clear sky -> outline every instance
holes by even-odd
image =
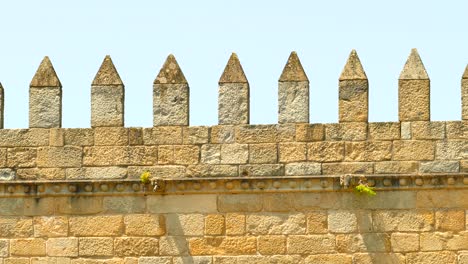
[[[459,120],[461,115],[460,80],[468,59],[468,1],[403,0],[383,1],[305,1],[247,0],[225,1],[128,1],[108,0],[54,1],[16,0],[1,2],[0,7],[0,80],[5,90],[5,128],[28,128],[28,96],[29,84],[43,56],[49,55],[63,86],[63,127],[90,127],[90,85],[105,55],[111,56],[126,87],[125,110],[125,126],[152,127],[152,83],[169,52],[175,55],[190,85],[190,125],[211,125],[217,123],[217,82],[232,51],[237,53],[249,80],[251,92],[251,124],[277,123],[277,81],[291,50],[297,51],[310,81],[310,123],[338,121],[338,77],[351,50],[356,49],[370,81],[370,121],[398,121],[398,77],[412,47],[417,47],[431,79],[431,120]]]

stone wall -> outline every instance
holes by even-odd
[[[232,55],[219,82],[219,126],[189,126],[189,86],[174,57],[170,55],[153,83],[154,128],[124,128],[124,86],[110,58],[106,57],[91,86],[91,128],[61,128],[61,84],[49,59],[44,59],[30,85],[30,129],[0,129],[0,264],[93,263],[211,263],[215,264],[246,263],[468,263],[468,114],[468,67],[462,78],[462,119],[458,121],[430,121],[429,79],[417,51],[413,49],[399,78],[399,122],[368,123],[368,80],[356,52],[352,51],[339,79],[339,124],[309,124],[309,82],[296,53],[292,52],[278,82],[278,125],[249,125],[249,85],[237,55]],[[377,196],[364,196],[352,191],[359,180],[376,190]],[[151,176],[151,183],[143,185],[138,177],[147,170]],[[0,84],[0,117],[3,124],[3,89]]]

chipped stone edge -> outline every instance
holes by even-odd
[[[33,198],[55,196],[119,196],[138,195],[188,194],[225,193],[267,193],[290,192],[309,192],[352,191],[352,189],[345,189],[340,184],[340,174],[331,176],[299,176],[277,177],[279,176],[241,178],[237,177],[207,178],[161,179],[153,179],[153,184],[142,184],[138,179],[132,180],[56,181],[0,181],[0,198],[25,197]],[[453,189],[468,188],[468,173],[445,173],[443,174],[426,174],[414,175],[408,174],[352,175],[356,176],[365,176],[369,185],[379,191],[438,189]],[[156,191],[153,188],[157,185]]]

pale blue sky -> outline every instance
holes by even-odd
[[[338,114],[338,77],[352,48],[356,49],[370,81],[370,121],[394,121],[398,119],[397,80],[411,48],[417,47],[431,79],[431,120],[460,120],[460,80],[468,59],[468,1],[409,1],[405,0],[381,1],[256,1],[248,0],[226,1],[119,1],[115,0],[49,1],[27,1],[18,0],[1,2],[0,29],[1,34],[0,63],[0,80],[5,90],[5,128],[22,128],[28,126],[28,95],[29,83],[44,55],[49,55],[63,85],[63,127],[90,127],[90,84],[105,55],[110,54],[126,86],[125,111],[125,126],[152,127],[152,83],[167,55],[174,53],[190,85],[190,125],[211,125],[217,123],[217,82],[232,51],[237,52],[251,86],[251,124],[277,123],[277,81],[291,50],[296,50],[310,80],[310,122],[336,122]]]

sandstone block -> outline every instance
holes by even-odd
[[[367,264],[382,263],[401,264],[405,264],[406,262],[405,257],[403,254],[395,253],[359,253],[353,255],[354,263]]]
[[[430,118],[430,83],[429,79],[424,80],[399,80],[399,121],[428,121]]]
[[[189,239],[189,246],[191,255],[251,255],[256,253],[257,249],[257,241],[255,237],[250,237],[246,236],[238,237],[228,236],[230,237],[211,237],[193,238]]]
[[[30,87],[29,94],[29,127],[34,128],[57,128],[61,127],[62,99],[62,94],[61,87]]]
[[[350,174],[372,174],[373,172],[373,163],[363,162],[344,162],[342,163],[326,163],[322,164],[322,174],[325,175],[329,175]]]
[[[244,235],[245,233],[246,217],[244,214],[238,213],[227,213],[225,216],[226,231],[226,235]]]
[[[222,145],[221,146],[221,163],[226,164],[240,164],[247,163],[248,161],[249,154],[248,149],[248,145],[246,144],[224,144]]]
[[[0,237],[6,237],[10,238],[11,237],[16,238],[33,237],[33,227],[32,218],[26,217],[0,216]]]
[[[7,166],[10,167],[19,167],[21,168],[34,167],[36,166],[36,162],[37,152],[36,148],[10,148],[8,149],[7,158],[8,159]]]
[[[183,127],[183,143],[186,144],[207,144],[209,141],[209,127],[205,126],[192,126],[188,127]]]
[[[281,164],[255,164],[253,165],[241,165],[239,166],[239,170],[240,176],[244,177],[253,176],[279,176],[284,175],[284,166]]]
[[[435,228],[436,230],[447,231],[460,231],[465,230],[465,224],[464,226],[465,218],[465,211],[463,210],[439,210],[435,212]]]
[[[405,174],[414,173],[418,172],[419,168],[419,164],[418,162],[408,161],[385,161],[383,162],[376,162],[374,166],[375,172],[375,173],[380,174]]]
[[[320,175],[321,173],[321,164],[319,163],[307,162],[303,162],[301,163],[292,163],[286,164],[285,169],[285,174],[288,175]]]
[[[123,167],[83,167],[81,168],[70,168],[66,169],[66,175],[67,179],[74,179],[78,180],[89,179],[121,179],[126,178],[127,174],[127,169]]]
[[[142,145],[144,144],[143,139],[143,129],[138,127],[131,127],[133,128],[128,128],[128,135],[129,145]]]
[[[82,163],[82,150],[78,147],[67,146],[63,147],[42,147],[38,148],[37,153],[37,166],[40,167],[80,167]]]
[[[297,141],[302,142],[321,141],[324,139],[325,133],[325,126],[322,124],[298,124],[295,126],[296,134],[295,136]]]
[[[283,214],[279,213],[271,214],[258,214],[253,214],[247,215],[246,222],[246,230],[247,234],[258,235],[276,235],[305,234],[306,226],[306,220],[305,215],[301,214]]]
[[[400,139],[400,123],[398,122],[377,122],[373,123],[369,123],[368,125],[369,131],[369,139],[376,140],[396,140]]]
[[[108,214],[135,214],[142,213],[146,212],[146,197],[138,196],[106,196],[102,198],[102,208],[103,206],[102,212]]]
[[[273,193],[269,194],[264,194],[263,197],[263,210],[267,212],[289,212],[292,210],[290,209],[294,207],[294,196],[288,193]]]
[[[204,232],[204,218],[202,214],[169,214],[165,217],[167,217],[166,228],[167,226],[167,234],[169,235],[198,236],[202,236]]]
[[[35,128],[28,129],[0,129],[0,147],[26,147],[49,146],[49,129]]]
[[[51,128],[50,131],[50,137],[49,142],[50,146],[60,147],[64,146],[64,129],[60,128]]]
[[[186,257],[175,257],[172,259],[173,263],[174,264],[183,264],[192,262],[194,264],[212,264],[212,257],[210,256],[188,256]]]
[[[172,258],[170,257],[140,257],[138,260],[138,264],[172,264]]]
[[[268,163],[272,164],[277,162],[278,158],[277,149],[277,145],[273,143],[265,143],[261,144],[249,144],[249,163],[259,163],[268,164]]]
[[[124,216],[125,234],[129,236],[160,236],[165,234],[166,224],[165,218],[161,215],[143,214],[130,214]]]
[[[158,239],[154,238],[144,237],[118,237],[120,238],[115,238],[114,243],[114,254],[121,257],[128,256],[152,256],[157,255],[159,250],[158,245]]]
[[[317,255],[311,255],[307,257],[306,258],[304,263],[307,264],[325,263],[330,264],[352,264],[353,259],[351,255],[339,254],[321,254]]]
[[[392,155],[392,143],[388,141],[375,141],[373,142],[347,142],[345,145],[345,161],[381,161],[390,160]]]
[[[181,125],[189,125],[189,87],[187,83],[161,84],[157,84],[155,83],[153,87],[153,122],[154,126]]]
[[[71,128],[67,129],[64,129],[64,141],[65,145],[66,145],[89,146],[94,145],[94,129],[84,128]]]
[[[219,212],[257,212],[262,209],[261,196],[254,194],[228,194],[226,195],[218,195],[218,204],[217,202]]]
[[[122,216],[117,215],[113,216],[86,216],[70,217],[69,221],[70,235],[77,236],[120,236],[123,232],[123,221]]]
[[[413,140],[410,141],[393,141],[393,160],[405,160],[409,161],[422,160],[434,160],[435,148],[433,141]]]
[[[274,125],[245,125],[241,126],[236,126],[235,131],[236,143],[273,143],[278,141],[279,135],[280,126]]]
[[[113,86],[95,86],[93,85],[91,89],[91,126],[94,127],[120,127],[124,125],[124,89],[123,85]]]
[[[238,167],[234,165],[190,165],[185,169],[187,169],[186,174],[189,177],[229,177],[238,176]]]
[[[94,130],[94,144],[97,146],[115,146],[128,145],[129,143],[128,137],[129,131],[127,128],[121,127],[96,127]]]
[[[76,238],[51,238],[46,241],[47,254],[48,256],[67,257],[74,257],[78,256],[78,239]]]
[[[419,234],[409,233],[392,233],[391,236],[391,243],[392,251],[395,252],[414,252],[419,250]]]
[[[221,160],[221,145],[219,144],[206,144],[201,146],[201,153],[200,162],[204,164],[219,164]]]
[[[408,253],[406,256],[407,262],[405,263],[410,264],[414,264],[419,263],[417,264],[448,263],[456,263],[456,254],[452,252],[444,251],[440,251],[442,252],[428,252]]]
[[[382,211],[374,211],[372,216],[373,222],[374,230],[379,231],[385,232],[396,231],[409,232],[418,231],[416,232],[425,231],[429,231],[433,230],[434,222],[434,217],[431,211],[421,210],[415,210],[409,211],[399,210],[401,211],[393,210]]]
[[[14,239],[10,240],[10,254],[13,256],[45,256],[46,254],[46,244],[44,239],[40,238],[27,238],[23,239]]]
[[[468,158],[468,141],[464,140],[451,140],[447,141],[438,141],[436,144],[435,158],[439,160],[440,159],[449,159],[453,160],[466,159]]]
[[[30,259],[28,258],[21,258],[11,257],[6,259],[5,258],[4,264],[30,264]]]
[[[147,208],[148,212],[153,213],[213,213],[217,212],[217,196],[213,194],[199,194],[195,195],[175,195],[153,196],[147,196]]]
[[[367,123],[361,122],[345,122],[347,123],[331,124],[325,124],[325,136],[326,140],[332,140],[355,141],[361,141],[367,139]]]
[[[223,235],[225,232],[225,220],[224,215],[218,214],[210,214],[205,217],[205,235]]]
[[[358,225],[356,216],[353,212],[349,211],[336,211],[332,210],[334,211],[329,211],[328,216],[328,228],[330,232],[337,233],[348,233],[355,232],[357,229],[357,225]]]
[[[174,178],[183,177],[185,174],[186,170],[185,166],[177,165],[165,165],[161,166],[129,166],[128,169],[128,178],[139,178],[142,173],[148,171],[153,178]]]
[[[401,139],[406,140],[411,139],[412,137],[411,126],[411,122],[401,122]]]
[[[258,239],[258,252],[263,255],[276,255],[285,254],[286,250],[286,236],[275,236],[270,235],[266,236],[259,236]]]
[[[344,157],[344,142],[314,142],[306,144],[308,148],[307,153],[307,158],[309,161],[324,162],[333,162],[342,161]]]
[[[229,143],[234,143],[235,141],[235,128],[234,126],[226,125],[216,125],[211,127],[211,129],[210,142],[214,144]]]
[[[389,252],[391,248],[390,243],[390,235],[383,233],[366,233],[362,234],[341,234],[336,236],[336,245],[338,252],[346,253],[365,252]]]
[[[353,80],[340,80],[339,85],[339,118],[340,122],[367,122],[368,118],[368,83],[367,79],[357,80]]]
[[[34,237],[66,237],[68,234],[68,218],[65,216],[40,216],[38,217],[34,217],[33,221],[34,227]]]
[[[182,165],[196,164],[199,162],[200,150],[198,146],[192,145],[181,145],[179,146],[174,146],[174,160],[175,164],[184,164]]]
[[[419,169],[421,173],[445,173],[443,172],[452,173],[459,172],[460,166],[458,161],[431,161],[427,162],[421,162],[420,165],[420,169]]]
[[[466,191],[453,189],[448,192],[445,190],[421,190],[417,192],[416,201],[416,207],[421,208],[426,208],[430,209],[437,208],[464,208],[468,207],[468,200],[463,198],[467,197]]]
[[[307,152],[306,145],[305,143],[280,143],[278,149],[279,147],[279,162],[290,162],[305,161],[306,159]]]
[[[313,212],[309,212],[306,216],[307,222],[307,234],[315,234],[328,233],[328,221],[327,212],[325,211],[311,211]]]
[[[331,235],[292,235],[288,236],[287,243],[287,250],[288,254],[317,254],[332,253],[336,252],[335,245],[335,236]]]
[[[187,238],[182,236],[164,236],[160,238],[159,243],[159,247],[160,255],[179,256],[184,255],[188,255],[189,250]]]
[[[7,181],[14,180],[16,178],[16,174],[14,170],[7,168],[5,169],[0,169],[0,181]]]
[[[249,124],[249,87],[248,83],[220,83],[218,93],[218,123],[221,125]]]
[[[278,123],[309,123],[309,81],[288,81],[282,82],[280,81],[278,85]]]
[[[101,146],[99,147],[85,147],[83,157],[83,165],[88,166],[114,166],[137,165],[153,165],[157,163],[157,147],[139,146]]]
[[[415,139],[444,139],[446,134],[445,131],[445,122],[439,122],[431,121],[433,122],[425,121],[417,121],[411,123],[412,138]]]
[[[0,239],[0,257],[8,257],[9,255],[9,240],[5,239]],[[2,263],[1,260],[0,263]]]
[[[24,169],[17,169],[17,173],[16,174],[18,178],[18,179],[27,180],[61,180],[65,179],[66,176],[65,169],[61,168],[28,168]]]
[[[32,264],[70,264],[71,262],[71,258],[67,257],[34,257],[30,259],[31,263]]]
[[[113,242],[113,238],[106,238],[88,237],[79,238],[79,256],[100,257],[112,257],[114,248]]]
[[[446,137],[449,139],[468,139],[468,127],[467,129],[468,124],[468,120],[463,120],[465,121],[449,121],[445,122],[446,124]]]
[[[147,128],[143,128],[143,141],[145,145],[163,145],[182,144],[183,139],[182,130],[182,126],[157,126],[159,127]]]
[[[72,196],[66,197],[58,197],[54,198],[55,202],[55,212],[61,214],[72,214],[77,215],[90,214],[94,214],[99,213],[103,211],[103,197],[95,196],[80,196],[76,197]]]

